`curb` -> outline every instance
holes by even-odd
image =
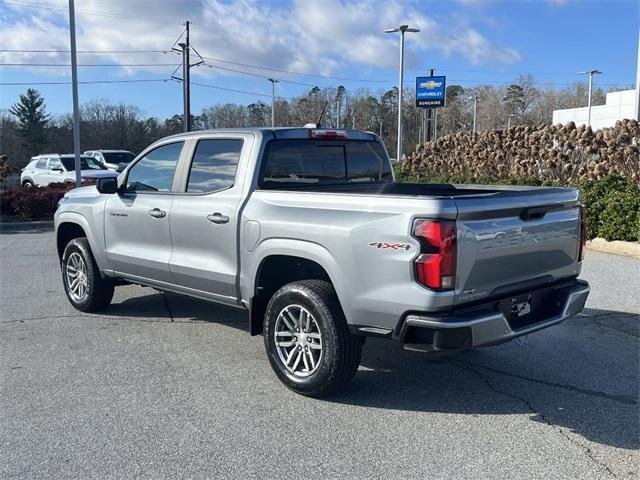
[[[53,230],[54,224],[53,220],[49,220],[47,221],[36,221],[14,222],[0,222],[0,232],[16,232],[20,231],[43,230]]]
[[[640,260],[640,243],[621,241],[607,241],[601,238],[596,238],[587,242],[587,248],[591,250],[612,254],[631,257]]]

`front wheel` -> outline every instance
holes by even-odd
[[[67,245],[64,251],[61,264],[64,288],[68,299],[75,308],[84,312],[93,312],[102,310],[110,304],[114,293],[114,284],[110,279],[101,277],[100,272],[91,252],[87,238],[82,237],[71,240]]]
[[[318,397],[329,393],[349,383],[359,367],[362,349],[362,338],[351,333],[332,285],[327,282],[318,280],[306,280],[289,283],[278,290],[270,300],[266,310],[264,325],[264,341],[269,360],[274,371],[280,380],[291,390],[304,395]]]

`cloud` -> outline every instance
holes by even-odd
[[[496,44],[471,26],[436,21],[421,11],[422,3],[397,0],[363,0],[356,3],[344,0],[288,0],[276,3],[253,0],[153,1],[115,1],[87,0],[76,3],[78,50],[169,50],[182,29],[181,24],[186,17],[193,22],[191,41],[202,55],[293,71],[317,72],[336,75],[355,65],[369,68],[397,66],[398,35],[384,35],[384,29],[406,23],[420,27],[422,32],[407,35],[407,67],[427,67],[420,62],[434,50],[451,57],[461,57],[473,64],[506,64],[516,62],[521,58],[516,50]],[[33,50],[68,49],[68,35],[66,2],[59,2],[49,9],[38,9],[7,3],[0,19],[4,48]],[[116,63],[121,64],[180,63],[179,55],[156,53],[114,53],[101,55],[79,55],[79,63]],[[69,62],[66,54],[34,54],[27,56],[0,54],[1,60],[45,63]],[[122,76],[143,71],[167,77],[173,69],[169,67],[123,67],[118,71]],[[200,67],[194,74],[215,75],[215,70]],[[262,70],[251,70],[255,73],[270,74]]]

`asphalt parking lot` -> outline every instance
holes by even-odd
[[[558,326],[504,345],[437,359],[406,352],[391,342],[368,339],[359,371],[348,389],[325,400],[308,399],[290,392],[277,381],[266,360],[261,337],[249,337],[243,314],[202,302],[135,286],[119,287],[111,307],[100,315],[81,314],[69,305],[63,293],[52,232],[45,229],[0,232],[0,478],[214,478],[558,478],[639,478],[639,383],[640,261],[589,251],[582,276],[593,285],[586,313]]]

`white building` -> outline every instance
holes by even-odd
[[[618,120],[635,118],[636,112],[636,90],[619,91],[607,93],[605,105],[591,106],[591,126],[593,130],[608,127],[613,127]],[[557,110],[553,111],[553,124],[565,124],[572,121],[578,126],[588,123],[588,107],[578,108]]]

